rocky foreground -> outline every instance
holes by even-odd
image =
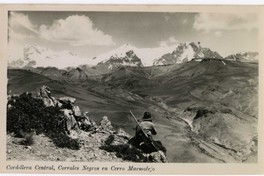
[[[89,112],[83,113],[78,106],[74,105],[76,99],[69,97],[62,97],[57,100],[52,97],[48,87],[42,86],[38,97],[33,97],[30,93],[26,92],[20,95],[10,95],[8,98],[7,129],[8,131],[6,140],[7,150],[7,160],[26,161],[34,160],[35,161],[87,161],[91,162],[98,161],[125,162],[166,162],[166,159],[157,152],[147,154],[127,143],[131,136],[121,128],[117,129],[113,126],[106,116],[103,117],[99,125],[98,125],[88,117]],[[46,115],[43,116],[45,110]],[[40,117],[36,117],[37,113]],[[18,121],[14,118],[18,117]]]

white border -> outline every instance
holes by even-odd
[[[264,1],[262,0],[0,0],[0,5],[1,3],[12,4],[62,4],[170,4],[189,5],[239,5],[264,5]]]

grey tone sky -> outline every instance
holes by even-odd
[[[179,42],[188,42],[192,41],[196,42],[200,41],[202,46],[208,47],[217,51],[224,56],[241,51],[258,51],[258,19],[256,15],[252,14],[226,14],[216,13],[212,14],[204,13],[173,13],[151,12],[71,12],[29,11],[9,12],[9,37],[10,45],[20,47],[26,44],[33,44],[49,48],[53,50],[68,50],[73,51],[84,57],[92,57],[127,43],[140,48],[152,48],[162,46],[169,46]]]

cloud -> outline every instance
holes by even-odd
[[[67,17],[66,19],[62,19],[56,20],[50,25],[39,25],[41,26],[34,25],[27,15],[17,12],[10,12],[9,21],[9,36],[10,40],[14,39],[17,40],[21,40],[35,37],[39,39],[44,39],[49,41],[58,42],[62,42],[67,43],[73,46],[93,45],[98,46],[106,45],[110,45],[114,44],[111,35],[106,34],[102,31],[95,28],[92,20],[88,17],[83,15],[81,16],[76,15]]]
[[[98,45],[96,46],[105,45],[110,45],[114,44],[114,43],[111,36],[95,28],[94,29],[94,25],[92,21],[89,17],[82,15],[83,16],[74,15],[66,18],[66,19],[55,20],[51,26],[41,25],[39,30],[40,34],[41,37],[46,39],[49,40],[60,42],[66,42],[73,46],[92,45]]]
[[[14,12],[10,12],[9,21],[9,35],[10,39],[19,39],[32,38],[34,33],[34,35],[38,34],[37,26],[32,24],[28,16],[21,13]]]
[[[179,43],[179,41],[173,36],[170,37],[166,40],[160,42],[159,44],[161,47],[165,47],[170,46],[174,44]]]
[[[22,26],[33,32],[37,33],[36,29],[35,31],[36,26],[32,24],[27,15],[25,15],[21,13],[14,12],[10,12],[9,26],[14,29],[15,28],[20,28]]]
[[[238,30],[249,30],[256,29],[258,24],[257,23],[257,16],[254,14],[233,14],[213,13],[200,13],[195,16],[195,20],[193,26],[194,30],[202,31],[206,33],[212,32],[216,35],[221,35],[223,34],[219,32],[225,31]]]

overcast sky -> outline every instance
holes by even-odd
[[[258,51],[258,19],[256,15],[252,14],[189,13],[136,12],[51,12],[47,11],[43,12],[39,11],[14,11],[9,13],[9,41],[10,45],[20,47],[24,45],[31,44],[49,48],[56,51],[67,50],[75,52],[81,56],[86,57],[92,57],[117,47],[126,43],[129,43],[139,48],[150,48],[162,46],[169,46],[181,42],[200,41],[202,46],[211,48],[224,56],[242,51]]]

